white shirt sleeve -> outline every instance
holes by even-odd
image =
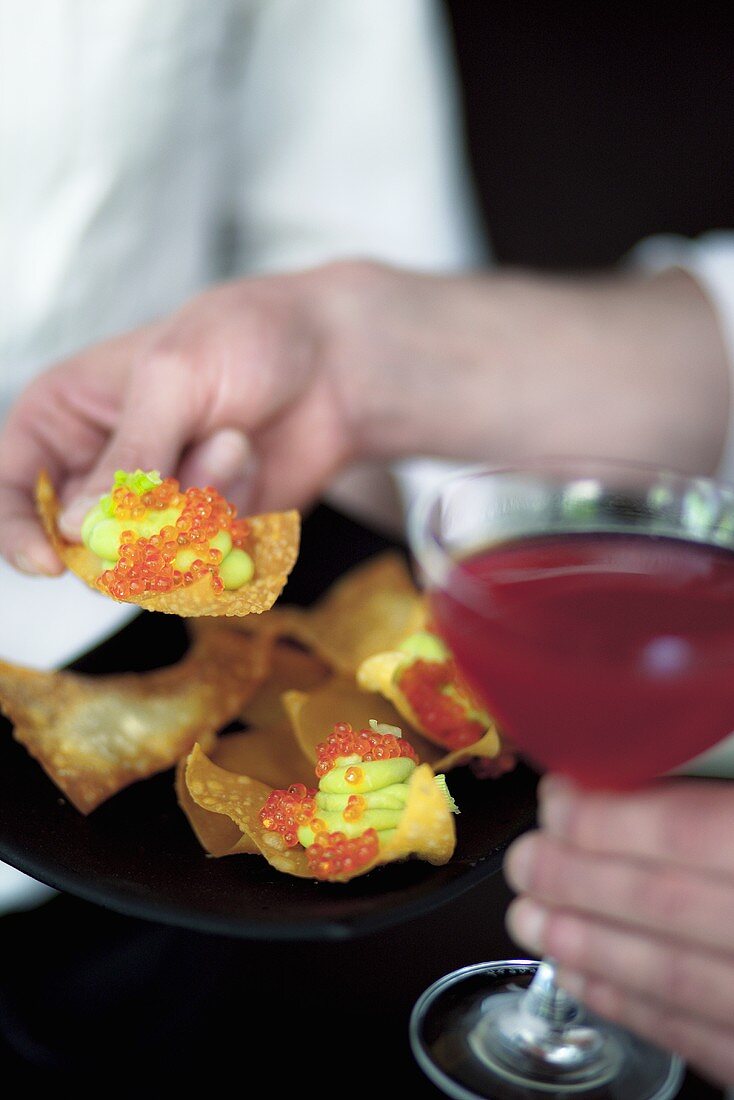
[[[645,239],[632,250],[629,257],[632,263],[653,273],[676,267],[687,271],[698,283],[711,302],[715,310],[728,360],[730,376],[730,394],[734,395],[734,231],[717,230],[708,232],[694,239],[671,234],[657,235]],[[730,399],[727,433],[717,473],[719,477],[734,482],[734,400]]]
[[[695,278],[715,309],[728,360],[730,373],[730,392],[734,395],[734,231],[717,230],[708,232],[694,239],[672,234],[656,235],[641,241],[628,256],[630,263],[652,273],[660,272],[674,267],[684,270]],[[734,778],[734,733],[677,770],[685,775]],[[730,400],[727,434],[717,472],[718,476],[734,482],[734,401]]]

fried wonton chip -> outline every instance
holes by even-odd
[[[311,692],[289,691],[283,695],[283,703],[292,723],[295,736],[306,758],[314,764],[317,758],[316,746],[326,738],[337,722],[345,721],[350,723],[355,730],[369,728],[370,719],[389,725],[404,727],[399,713],[387,700],[376,694],[369,694],[359,689],[354,680],[344,676],[334,676]],[[419,758],[433,764],[441,755],[442,751],[419,734],[410,730],[407,735]]]
[[[273,647],[271,669],[269,675],[243,710],[241,717],[242,722],[257,728],[276,726],[288,721],[282,698],[284,693],[291,690],[308,692],[324,682],[331,675],[328,667],[318,658],[312,654],[283,641],[277,641]],[[257,772],[249,772],[257,777],[261,778]]]
[[[285,873],[304,878],[314,878],[308,864],[306,850],[300,846],[287,847],[281,835],[263,828],[260,818],[260,812],[271,792],[271,787],[249,777],[228,772],[209,760],[199,745],[195,745],[188,759],[185,776],[188,792],[197,804],[210,812],[223,815],[236,825],[243,837],[248,837],[273,867]],[[329,881],[343,882],[371,871],[374,867],[413,856],[436,865],[448,862],[455,850],[456,834],[453,817],[446,800],[434,780],[434,773],[428,764],[416,767],[409,780],[409,793],[405,809],[393,836],[383,844],[373,862],[360,868],[353,875],[342,875]]]
[[[391,702],[401,716],[413,727],[428,737],[428,732],[424,729],[409,701],[397,683],[397,674],[406,664],[406,655],[399,651],[375,652],[361,664],[356,673],[356,681],[359,687],[367,692],[376,692]]]
[[[247,775],[272,787],[283,788],[294,782],[310,785],[314,782],[313,768],[305,758],[295,740],[291,728],[282,724],[269,728],[255,729],[229,734],[218,738],[209,752],[211,761],[228,772]],[[191,797],[185,782],[186,757],[179,760],[176,771],[176,791],[179,803],[202,846],[212,856],[219,857],[237,852],[258,851],[257,847],[229,818],[201,807]]]
[[[426,730],[397,682],[396,673],[405,665],[405,654],[397,651],[374,654],[360,666],[357,675],[357,684],[366,692],[378,692],[393,705],[400,716],[400,721],[407,722],[422,734],[428,743],[434,743],[430,731]],[[484,734],[473,743],[442,756],[435,765],[439,771],[446,771],[479,758],[502,761],[499,775],[509,770],[507,749],[495,724],[491,723]],[[411,741],[415,741],[415,735],[411,734]],[[420,754],[429,760],[428,754]]]
[[[505,746],[495,724],[492,724],[481,738],[467,746],[449,752],[438,760],[435,765],[437,771],[448,771],[456,767],[465,765],[478,758],[490,760],[498,760],[506,754]],[[503,767],[502,771],[508,770],[507,766]]]
[[[14,724],[14,734],[80,812],[86,814],[129,784],[171,767],[195,742],[210,743],[219,729],[236,717],[267,673],[270,647],[266,639],[221,633],[198,637],[184,658],[175,665],[146,673],[89,676],[67,671],[41,672],[0,662],[0,708]]]
[[[313,651],[335,670],[346,675],[354,675],[362,662],[375,653],[394,648],[408,635],[424,627],[426,618],[425,599],[416,587],[404,557],[396,551],[386,551],[353,568],[336,581],[312,608],[304,609],[292,606],[280,606],[264,621],[242,623],[242,630],[261,629],[281,637],[291,637]]]
[[[188,586],[130,601],[145,609],[187,617],[196,616],[242,616],[261,613],[271,608],[282,591],[298,556],[300,536],[300,516],[296,510],[248,517],[253,539],[254,579],[238,589],[217,592],[212,589],[209,576],[205,576]],[[46,473],[39,474],[36,491],[37,507],[46,532],[57,554],[64,564],[90,587],[103,591],[97,583],[101,568],[99,558],[84,545],[68,542],[60,533],[57,522],[60,509],[53,487]]]

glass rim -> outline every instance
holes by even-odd
[[[492,604],[485,591],[461,566],[461,559],[452,556],[435,532],[431,531],[430,518],[447,490],[461,484],[522,474],[565,478],[569,481],[594,477],[635,476],[640,480],[647,479],[651,489],[655,482],[674,489],[682,496],[686,490],[706,491],[721,495],[734,508],[734,483],[709,475],[690,474],[670,466],[649,462],[616,458],[563,455],[539,455],[503,462],[475,462],[450,471],[419,493],[408,512],[406,530],[410,552],[429,585],[444,586],[447,575],[452,575],[451,594],[476,611],[490,613]],[[668,537],[734,551],[734,531],[728,533],[728,543],[698,536],[682,527],[665,533]],[[594,533],[611,530],[592,522],[588,526],[566,529]],[[563,534],[564,528],[550,529],[540,526],[535,534]],[[638,534],[652,533],[639,529]],[[528,533],[519,531],[517,538]]]

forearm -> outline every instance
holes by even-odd
[[[376,269],[358,274],[359,292],[337,297],[339,316],[331,331],[337,334],[330,353],[344,393],[344,403],[367,454],[393,457],[416,453],[429,453],[469,459],[511,459],[525,453],[598,454],[667,463],[688,471],[713,472],[724,440],[728,415],[728,375],[724,350],[712,308],[693,280],[680,271],[652,278],[625,275],[579,279],[537,276],[521,273],[446,279]]]

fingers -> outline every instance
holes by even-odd
[[[24,392],[15,404],[0,434],[0,553],[19,568],[30,573],[59,573],[62,567],[48,543],[35,514],[34,489],[40,469],[46,470],[63,500],[72,482],[82,480],[102,448],[119,409],[126,371],[131,356],[149,337],[152,326],[148,327],[85,350],[40,375]]]
[[[580,985],[583,1002],[602,1016],[622,1025],[666,1050],[674,1052],[706,1078],[725,1086],[734,1082],[734,1033],[730,1026],[701,1021],[688,1014],[671,1011],[666,1004],[645,999],[616,986],[607,980],[582,979]],[[578,996],[571,984],[568,991]]]
[[[337,407],[315,386],[255,437],[258,466],[253,486],[252,506],[255,511],[266,511],[308,505],[350,457],[350,446]]]
[[[707,1075],[728,1083],[734,1080],[734,929],[730,884],[677,869],[678,880],[670,878],[670,864],[656,865],[577,853],[552,840],[542,845],[532,833],[514,844],[507,858],[507,876],[513,886],[532,893],[511,903],[506,919],[511,936],[538,957],[547,956],[557,961],[559,983],[591,1009],[686,1059]]]
[[[241,508],[244,504],[254,465],[254,455],[248,438],[244,432],[235,428],[222,428],[210,434],[207,438],[191,446],[183,458],[179,470],[179,479],[183,487],[212,485]],[[233,494],[238,496],[238,500],[233,500]]]
[[[586,853],[540,833],[529,833],[520,838],[508,851],[505,863],[506,876],[512,887],[547,905],[576,910],[590,916],[615,921],[713,950],[734,951],[734,880],[698,872],[669,863],[659,863]]]
[[[67,538],[78,539],[84,514],[113,483],[115,470],[156,469],[167,475],[177,470],[180,457],[190,439],[195,438],[202,426],[197,423],[195,367],[187,357],[176,354],[160,354],[151,359],[142,361],[131,370],[121,411],[110,439],[99,455],[93,467],[60,517],[60,528]]]
[[[541,781],[539,819],[544,829],[555,837],[589,853],[626,855],[634,858],[673,861],[684,866],[734,875],[734,846],[723,841],[730,835],[734,816],[734,785],[725,781],[693,781],[689,779],[666,780],[642,791],[628,794],[598,793],[582,793],[569,782],[557,776],[548,776]]]
[[[0,486],[0,514],[3,518],[0,527],[0,554],[20,571],[30,574],[59,575],[64,568],[47,539],[38,519],[32,499],[26,491],[7,486]]]
[[[734,1020],[734,955],[702,950],[676,940],[653,936],[637,929],[615,925],[604,920],[563,910],[553,910],[527,897],[512,903],[508,911],[508,925],[514,937],[539,956],[549,955],[566,971],[584,975],[587,979],[601,982],[612,980],[617,987],[640,997],[663,1003],[679,1012],[690,1013],[692,1004],[696,1006],[698,1016],[723,1024]]]
[[[648,998],[617,984],[616,978],[587,975],[559,968],[558,982],[593,1011],[649,1040],[664,1049],[674,1052],[706,1078],[723,1086],[731,1085],[734,1080],[734,1032],[730,1021],[716,1023],[708,1019],[700,1019],[689,1013],[673,1009],[665,1002]]]
[[[725,1085],[734,1081],[734,958],[730,955],[703,954],[674,943],[667,943],[569,913],[553,911],[525,898],[513,903],[506,917],[512,936],[538,956],[550,956],[556,960],[558,984],[593,1011],[679,1056],[704,1075]]]

